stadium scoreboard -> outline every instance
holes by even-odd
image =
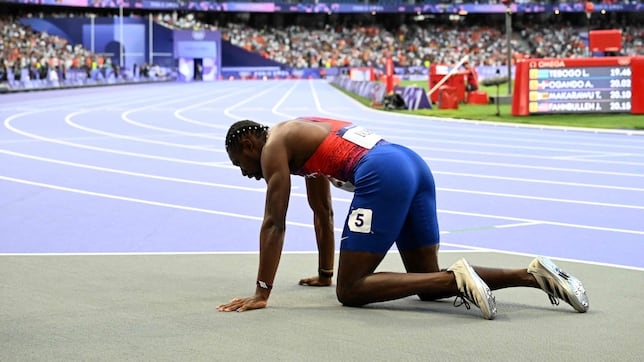
[[[644,114],[644,57],[603,57],[599,58],[551,59],[526,59],[517,63],[512,108],[513,115],[582,113],[621,113]]]
[[[630,67],[579,67],[559,69],[551,68],[529,69],[529,113],[580,112],[597,112],[601,113],[620,112],[631,112],[631,71]]]

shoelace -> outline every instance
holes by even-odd
[[[558,299],[555,297],[549,294],[548,295],[549,299],[552,305],[558,306],[559,304],[559,299]]]
[[[553,294],[548,293],[548,296],[550,301],[552,305],[558,306],[560,302],[558,298],[563,298],[564,291],[560,290],[557,288],[556,284],[551,285],[551,286],[553,293]],[[559,277],[563,278],[565,280],[569,280],[569,275],[564,271],[558,268],[555,268],[555,272],[557,273]]]
[[[453,304],[454,307],[460,307],[461,305],[465,305],[466,309],[471,309],[470,303],[468,301],[464,295],[465,294],[462,294],[455,297]]]

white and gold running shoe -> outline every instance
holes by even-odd
[[[495,318],[497,312],[495,298],[488,286],[480,277],[465,259],[460,259],[446,270],[453,271],[460,294],[454,302],[455,306],[465,305],[467,309],[471,309],[469,303],[473,304],[480,308],[484,318],[490,320]],[[461,304],[456,303],[460,297]]]
[[[589,301],[585,290],[580,280],[562,270],[553,262],[548,258],[540,256],[534,259],[530,264],[527,269],[536,279],[542,290],[546,292],[552,304],[556,305],[560,304],[558,299],[564,300],[576,310],[581,313],[588,311],[589,307]]]

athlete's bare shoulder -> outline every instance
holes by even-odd
[[[312,143],[316,147],[328,134],[331,128],[329,124],[320,122],[316,122],[304,119],[297,118],[290,120],[281,122],[277,124],[270,129],[270,135],[269,139],[275,137],[281,142],[285,142],[289,144],[292,142],[299,144],[307,144]]]
[[[273,126],[270,130],[266,146],[270,148],[273,147],[283,147],[287,152],[289,158],[289,162],[292,168],[298,168],[312,155],[328,134],[330,130],[330,125],[326,123],[316,122],[300,118],[281,122]]]

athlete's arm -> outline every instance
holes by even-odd
[[[262,172],[267,184],[264,218],[260,229],[260,251],[256,290],[254,296],[246,298],[236,298],[224,305],[219,306],[218,311],[242,311],[266,307],[280,259],[285,235],[286,216],[291,189],[289,164],[286,147],[277,141],[277,135],[274,133],[275,142],[265,144],[262,154]]]
[[[334,261],[334,242],[333,213],[330,189],[330,183],[326,177],[321,176],[319,177],[306,177],[306,185],[308,202],[314,214],[314,225],[318,251],[318,269],[324,271],[316,276],[300,280],[300,285],[324,286],[332,285],[332,277],[326,277],[322,275],[333,271]]]
[[[266,282],[272,285],[278,266],[282,250],[286,227],[286,215],[290,196],[291,184],[288,156],[284,146],[274,144],[265,146],[262,158],[262,169],[267,185],[267,189],[264,216],[260,232],[260,258],[258,274],[258,280]],[[258,286],[257,291],[268,298],[269,291]]]

